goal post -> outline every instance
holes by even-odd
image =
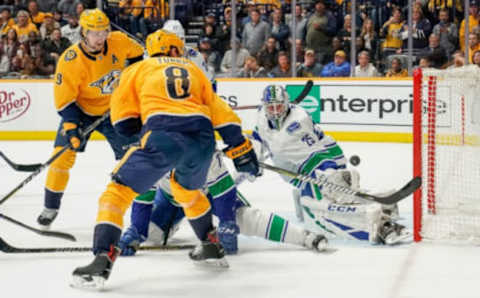
[[[413,162],[414,176],[422,176],[422,187],[414,193],[414,241],[437,240],[449,242],[469,242],[480,243],[480,67],[473,65],[446,70],[428,69],[418,69],[414,72],[413,87]]]

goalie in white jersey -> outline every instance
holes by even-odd
[[[335,184],[349,187],[355,190],[359,190],[359,174],[354,170],[346,170],[347,162],[342,150],[333,138],[324,134],[319,125],[314,123],[311,118],[305,110],[290,103],[289,97],[283,86],[271,85],[264,89],[262,100],[262,106],[259,110],[257,125],[253,133],[253,138],[261,144],[263,152],[272,159],[275,166],[306,175],[316,177],[323,174],[328,176],[328,181]],[[339,191],[321,187],[314,184],[281,176],[295,187],[294,194],[297,216],[304,220],[307,227],[314,227],[327,235],[369,241],[376,244],[394,244],[402,241],[411,236],[405,227],[395,222],[398,217],[398,206],[387,206],[365,201]]]

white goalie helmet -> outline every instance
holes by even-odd
[[[279,85],[269,85],[264,89],[263,94],[261,101],[262,101],[264,112],[271,125],[275,129],[280,130],[287,115],[289,111],[289,95],[283,87]]]
[[[169,31],[177,35],[183,41],[185,41],[185,31],[181,23],[177,20],[169,20],[165,22],[162,29]]]

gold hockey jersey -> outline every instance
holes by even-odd
[[[214,92],[210,82],[201,69],[196,66],[192,61],[184,58],[158,57],[144,60],[129,67],[123,71],[119,85],[112,96],[111,103],[111,122],[116,125],[133,118],[141,118],[141,122],[149,128],[158,127],[165,129],[188,129],[188,125],[196,125],[193,123],[206,122],[194,120],[208,120],[220,133],[223,137],[222,131],[228,133],[235,131],[235,134],[240,131],[240,119],[227,104]]]
[[[55,75],[54,93],[56,110],[61,113],[74,103],[86,114],[93,116],[101,115],[109,109],[111,95],[118,82],[121,71],[125,68],[127,59],[142,56],[144,51],[142,46],[122,32],[116,31],[109,34],[102,52],[96,55],[90,54],[78,43],[67,48],[59,59]]]

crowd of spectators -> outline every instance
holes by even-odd
[[[85,8],[95,6],[95,3],[72,0],[51,1],[47,0],[31,0],[27,1],[16,0],[12,1],[0,1],[0,76],[18,78],[39,78],[50,77],[54,74],[57,61],[61,54],[72,44],[80,41],[80,28],[78,22],[78,16]]]
[[[220,76],[231,76],[234,67],[236,77],[291,77],[294,71],[298,77],[352,77],[350,60],[351,46],[355,47],[356,58],[353,76],[362,77],[374,77],[379,76],[396,77],[407,76],[407,48],[408,30],[406,15],[408,11],[407,0],[359,0],[355,17],[350,14],[350,2],[342,0],[325,0],[299,1],[292,12],[289,1],[272,0],[238,1],[235,45],[236,53],[232,52],[231,36],[232,24],[232,9],[228,0],[224,4],[213,1],[211,7],[202,1],[190,0],[178,0],[174,3],[190,5],[202,4],[203,26],[196,45],[203,56],[209,68]],[[0,76],[34,77],[53,75],[57,59],[65,49],[80,39],[79,15],[84,9],[94,7],[97,1],[75,0],[12,0],[0,2]],[[413,62],[415,67],[427,67],[444,68],[461,66],[467,61],[480,65],[480,17],[477,0],[470,0],[469,17],[469,36],[465,36],[465,24],[462,1],[433,0],[415,0],[412,9]],[[161,27],[167,16],[168,6],[161,7],[158,0],[121,0],[104,2],[115,2],[115,6],[108,5],[104,7],[112,22],[139,39],[143,39],[150,33]],[[468,58],[465,54],[464,43],[466,37],[469,42]],[[354,19],[356,39],[351,41]],[[188,18],[182,21],[188,32]],[[292,54],[295,58],[296,64],[292,66]],[[293,17],[297,23],[293,29]],[[291,53],[292,43],[296,51]],[[294,31],[296,39],[291,38]]]
[[[238,54],[236,64],[238,71],[234,76],[243,77],[290,77],[292,73],[290,48],[293,42],[297,77],[376,77],[380,76],[395,77],[408,76],[408,28],[406,17],[408,10],[407,1],[398,0],[358,1],[357,14],[353,17],[350,13],[350,3],[342,0],[316,0],[312,2],[298,1],[294,11],[290,14],[290,4],[285,5],[275,2],[266,3],[262,0],[248,1],[239,11],[237,15]],[[415,0],[412,7],[412,58],[414,67],[431,67],[438,68],[457,67],[465,64],[465,25],[462,1],[430,0]],[[231,55],[227,55],[229,50],[224,41],[230,38],[231,9],[227,4],[220,13],[208,15],[211,24],[220,23],[219,31],[204,29],[202,41],[206,39],[215,46],[204,52],[205,57],[215,56],[218,63],[213,65],[211,60],[207,60],[211,68],[221,75],[231,76]],[[477,0],[471,0],[469,11],[469,63],[480,62],[480,18]],[[351,73],[350,54],[355,46],[355,71]],[[355,41],[351,40],[353,18],[355,19]],[[296,25],[294,29],[292,18],[296,18]],[[295,31],[295,40],[291,37]]]
[[[237,72],[234,76],[243,77],[288,77],[292,76],[291,55],[295,56],[297,77],[345,77],[408,76],[408,27],[406,19],[408,8],[406,0],[385,0],[357,1],[357,13],[354,17],[356,26],[355,41],[351,40],[353,18],[350,14],[350,3],[342,0],[317,0],[310,2],[298,1],[294,11],[290,13],[290,4],[283,5],[279,2],[262,0],[246,2],[238,11],[236,35],[238,39]],[[432,0],[415,0],[412,7],[412,58],[414,67],[429,67],[440,68],[457,67],[465,64],[465,25],[462,1]],[[216,45],[203,52],[211,68],[221,75],[231,76],[231,68],[223,65],[232,65],[231,55],[227,55],[229,49],[225,40],[230,40],[231,10],[227,3],[219,13],[207,15],[208,23],[221,25],[212,27],[220,30],[212,30],[205,26],[201,40]],[[478,1],[471,0],[469,4],[469,46],[468,63],[476,63],[475,57],[480,62],[480,33]],[[354,45],[356,54],[354,73],[351,73],[350,54]],[[294,54],[290,53],[292,42],[295,46]],[[292,18],[296,18],[296,25],[294,29]],[[212,60],[208,59],[211,55],[216,57]],[[293,31],[297,40],[292,39]]]

